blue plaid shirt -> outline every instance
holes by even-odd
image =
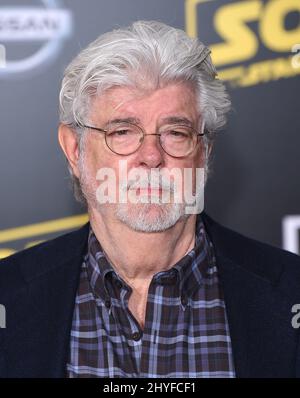
[[[199,215],[196,227],[196,246],[169,270],[155,274],[149,287],[145,325],[143,330],[128,309],[128,301],[132,290],[114,270],[105,256],[97,239],[91,228],[88,240],[88,251],[84,259],[75,304],[70,343],[70,351],[67,369],[67,377],[188,377],[235,377],[231,344],[223,295],[219,280],[213,248]]]

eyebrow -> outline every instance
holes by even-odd
[[[193,122],[187,118],[183,116],[168,116],[170,117],[163,118],[162,121],[163,123],[172,124],[179,124],[193,126]],[[107,121],[109,122],[105,125],[113,124],[128,123],[136,124],[140,124],[140,119],[135,117],[129,117],[125,118],[117,118]]]
[[[164,123],[173,124],[180,124],[184,125],[193,126],[193,122],[187,118],[183,116],[170,116],[162,119]]]
[[[137,118],[133,117],[129,117],[127,118],[116,118],[108,121],[106,125],[115,124],[125,123],[138,124],[140,123],[140,120]]]

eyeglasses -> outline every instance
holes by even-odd
[[[187,156],[193,152],[198,143],[198,137],[209,133],[207,130],[202,133],[198,133],[194,128],[184,125],[165,125],[161,127],[158,133],[150,134],[146,134],[144,130],[138,125],[126,122],[110,124],[106,129],[103,129],[91,126],[78,124],[78,127],[95,130],[105,134],[105,142],[109,149],[116,154],[121,155],[129,155],[135,153],[141,146],[144,140],[145,136],[152,135],[159,136],[159,141],[162,148],[168,155],[178,158]]]

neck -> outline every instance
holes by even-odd
[[[186,219],[178,221],[175,225],[166,231],[151,233],[138,232],[131,229],[126,225],[120,221],[105,216],[94,209],[89,209],[90,222],[94,232],[104,251],[117,273],[127,282],[133,287],[140,282],[144,285],[146,281],[151,282],[153,275],[159,272],[168,270],[175,264],[189,251],[193,248],[195,241],[195,235],[196,215],[192,215]]]

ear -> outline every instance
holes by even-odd
[[[72,170],[74,175],[79,179],[78,159],[79,161],[79,150],[78,139],[76,134],[72,128],[64,124],[60,124],[58,131],[58,137],[59,143],[67,159]]]

